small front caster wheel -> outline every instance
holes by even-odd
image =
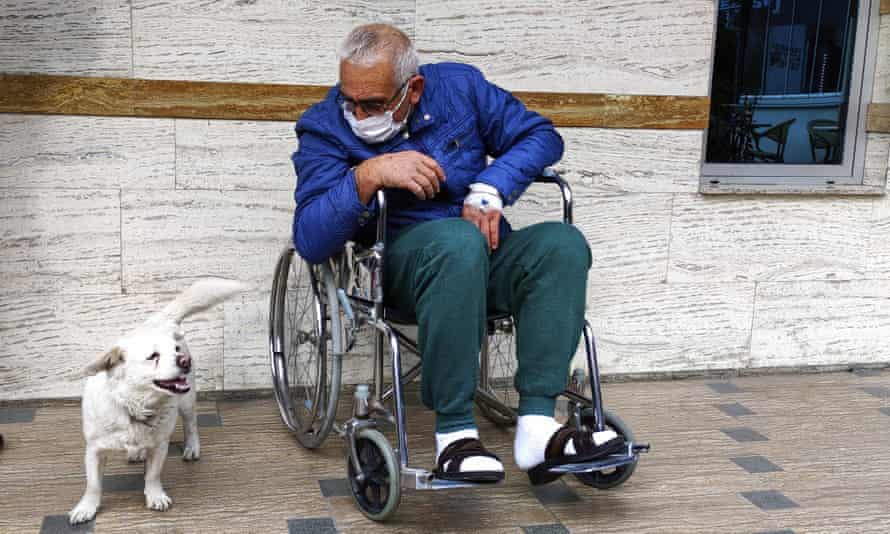
[[[584,484],[599,489],[608,489],[616,487],[628,480],[636,468],[637,461],[620,466],[610,470],[586,473],[579,473],[575,475],[578,480]],[[627,425],[616,415],[607,411],[603,411],[605,428],[614,431],[626,441],[634,441],[633,433]],[[593,409],[585,409],[582,413],[582,425],[591,431],[594,426]]]
[[[351,458],[347,458],[347,470],[352,495],[358,507],[365,516],[375,521],[383,521],[393,514],[399,506],[401,494],[400,479],[400,467],[389,441],[378,431],[369,427],[358,431],[355,436],[355,448],[359,461],[361,472],[357,472]]]

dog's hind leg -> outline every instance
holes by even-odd
[[[196,394],[193,387],[184,398],[180,399],[179,406],[179,411],[183,419],[184,441],[183,453],[182,457],[184,461],[194,461],[200,459],[200,445],[195,404],[196,402]]]
[[[87,482],[86,491],[75,508],[69,514],[69,523],[74,524],[81,523],[89,521],[94,518],[100,504],[102,488],[102,477],[106,459],[106,454],[95,447],[88,444],[86,449],[85,458],[85,467]]]
[[[172,499],[167,495],[163,489],[160,478],[162,469],[165,462],[168,450],[168,442],[162,442],[158,447],[147,451],[145,477],[145,483],[144,492],[146,499],[146,506],[151,509],[161,511],[166,511],[172,503]]]

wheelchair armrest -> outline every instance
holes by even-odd
[[[535,179],[534,183],[550,183],[558,185],[561,193],[563,205],[563,222],[569,225],[573,223],[573,200],[571,188],[567,182],[552,168],[548,167]]]
[[[376,243],[386,243],[386,230],[387,208],[386,196],[384,190],[381,189],[377,191],[376,195],[378,206],[377,226],[376,233]]]

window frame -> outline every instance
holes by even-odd
[[[718,192],[722,189],[734,190],[740,186],[744,189],[751,186],[787,186],[791,189],[799,186],[802,191],[811,192],[813,187],[825,186],[831,189],[862,186],[865,178],[866,124],[874,84],[880,23],[880,0],[857,0],[859,4],[859,15],[856,22],[856,38],[854,42],[854,56],[850,74],[850,86],[844,144],[843,159],[840,164],[772,164],[750,163],[710,163],[706,161],[708,137],[708,128],[704,130],[702,142],[702,157],[700,181],[700,192]],[[712,93],[720,0],[715,0],[711,57],[708,81],[708,95]]]

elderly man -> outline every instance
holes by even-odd
[[[417,54],[409,38],[395,27],[377,24],[354,28],[342,45],[338,85],[301,117],[296,127],[300,147],[292,157],[298,178],[293,236],[297,252],[310,262],[319,263],[341,250],[347,240],[372,241],[377,191],[386,189],[389,203],[385,293],[388,304],[415,315],[418,325],[418,343],[423,355],[422,400],[436,414],[437,476],[445,479],[481,482],[503,479],[503,463],[481,445],[472,409],[487,311],[511,312],[517,324],[519,415],[514,447],[515,462],[537,483],[554,479],[545,472],[551,465],[588,460],[603,454],[616,440],[613,432],[582,436],[554,420],[555,398],[565,387],[570,361],[582,331],[587,273],[592,260],[584,237],[573,226],[552,222],[512,231],[500,210],[515,202],[542,170],[562,157],[563,141],[549,120],[531,111],[509,93],[486,81],[478,69],[460,64],[430,64],[418,68]]]

